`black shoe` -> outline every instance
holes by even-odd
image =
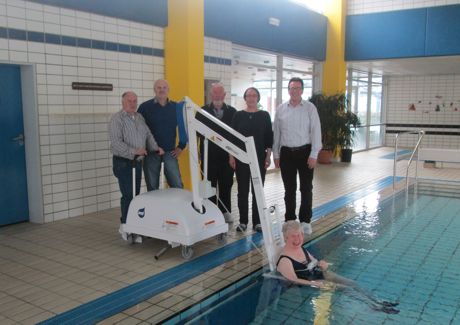
[[[262,231],[262,229],[261,224],[257,224],[254,226],[254,230],[257,232],[261,233]]]
[[[383,311],[388,314],[399,314],[400,311],[397,309],[393,307],[383,307],[382,311]]]
[[[387,301],[383,301],[380,303],[384,306],[389,307],[395,307],[399,305],[399,302],[391,302]]]
[[[379,307],[375,307],[374,310],[379,311],[386,312],[384,313],[391,314],[398,314],[400,311],[397,309],[393,307],[386,306],[383,306]]]
[[[247,228],[247,225],[245,224],[239,224],[236,229],[238,232],[245,232]]]

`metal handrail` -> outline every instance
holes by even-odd
[[[395,190],[396,172],[396,164],[398,160],[397,157],[398,147],[398,143],[400,135],[405,134],[418,134],[419,136],[416,146],[414,148],[410,157],[406,171],[406,191],[408,188],[408,174],[409,168],[415,155],[415,154],[418,150],[425,132],[424,130],[419,130],[417,131],[410,131],[400,132],[395,135],[394,159],[393,170],[393,191]],[[418,164],[417,163],[416,170],[415,177],[417,180],[417,168]],[[418,163],[418,154],[417,156],[417,161]]]
[[[418,174],[418,165],[419,159],[418,154],[418,150],[420,146],[422,140],[425,133],[423,130],[420,130],[418,134],[419,134],[419,137],[416,145],[412,153],[406,168],[406,192],[408,189],[409,180],[408,177],[409,169],[414,157],[414,156],[417,151],[417,160],[415,172],[415,181],[417,184]]]

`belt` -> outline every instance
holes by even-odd
[[[281,148],[289,151],[299,151],[311,148],[311,144],[306,144],[301,146],[295,147],[290,147],[284,146]]]
[[[115,156],[112,157],[118,160],[124,161],[132,163],[138,163],[141,161],[139,161],[135,159],[136,160],[132,160],[122,157],[113,155]]]

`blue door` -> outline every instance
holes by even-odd
[[[0,226],[29,220],[28,199],[25,158],[24,135],[21,86],[20,71],[20,66],[0,64],[0,163]]]

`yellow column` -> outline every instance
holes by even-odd
[[[188,96],[198,105],[203,105],[204,97],[204,0],[168,0],[168,25],[165,29],[165,77],[168,81],[170,85],[170,97],[174,100],[181,100],[184,96]],[[189,165],[188,149],[181,153],[179,160],[180,169],[185,188],[191,189],[191,181]]]
[[[323,65],[323,84],[322,86],[324,94],[331,95],[341,92],[345,92],[346,86],[346,73],[345,50],[345,29],[347,5],[347,0],[326,0],[324,15],[328,18],[327,45],[326,59]]]

